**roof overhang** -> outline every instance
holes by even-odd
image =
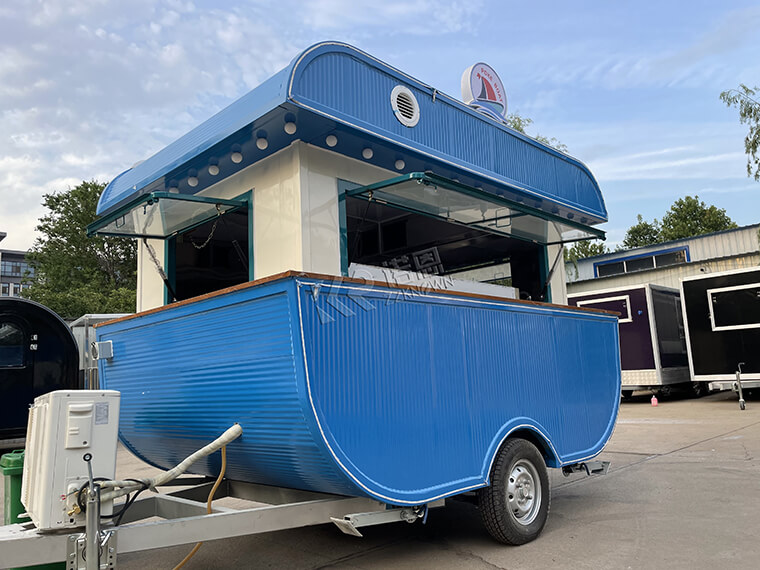
[[[304,51],[286,68],[158,153],[115,178],[103,192],[97,210],[100,216],[109,215],[151,192],[168,192],[192,196],[298,140],[401,173],[434,171],[472,187],[490,187],[502,198],[563,220],[587,226],[608,221],[600,188],[587,168],[579,161],[480,114],[456,100],[357,49],[342,43],[324,42]],[[420,106],[420,122],[412,129],[398,122],[391,108],[390,94],[395,85],[404,85],[413,92]],[[363,152],[367,147],[372,151],[368,159]]]

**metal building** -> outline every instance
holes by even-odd
[[[760,265],[760,244],[759,239],[760,223],[749,226],[638,248],[581,259],[574,263],[565,263],[568,281],[567,290],[571,294],[639,285],[649,283],[678,289],[684,277],[751,267]]]

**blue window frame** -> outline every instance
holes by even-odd
[[[593,263],[595,278],[604,277],[642,271],[691,262],[689,246],[685,245],[634,255],[621,257]]]

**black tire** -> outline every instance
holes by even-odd
[[[707,384],[703,382],[692,382],[692,386],[691,386],[693,398],[700,398],[704,396],[708,393]]]
[[[622,399],[627,402],[632,400],[633,396],[633,390],[623,390],[621,391]]]
[[[515,438],[506,441],[498,453],[491,472],[491,486],[479,489],[479,505],[484,525],[493,538],[502,543],[510,545],[520,545],[530,542],[539,536],[548,518],[551,497],[547,470],[544,459],[536,447],[525,439]]]

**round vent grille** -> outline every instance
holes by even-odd
[[[420,116],[419,105],[417,100],[413,93],[407,88],[399,85],[394,88],[391,93],[391,103],[394,114],[399,121],[404,125],[408,127],[413,127],[418,123]]]

